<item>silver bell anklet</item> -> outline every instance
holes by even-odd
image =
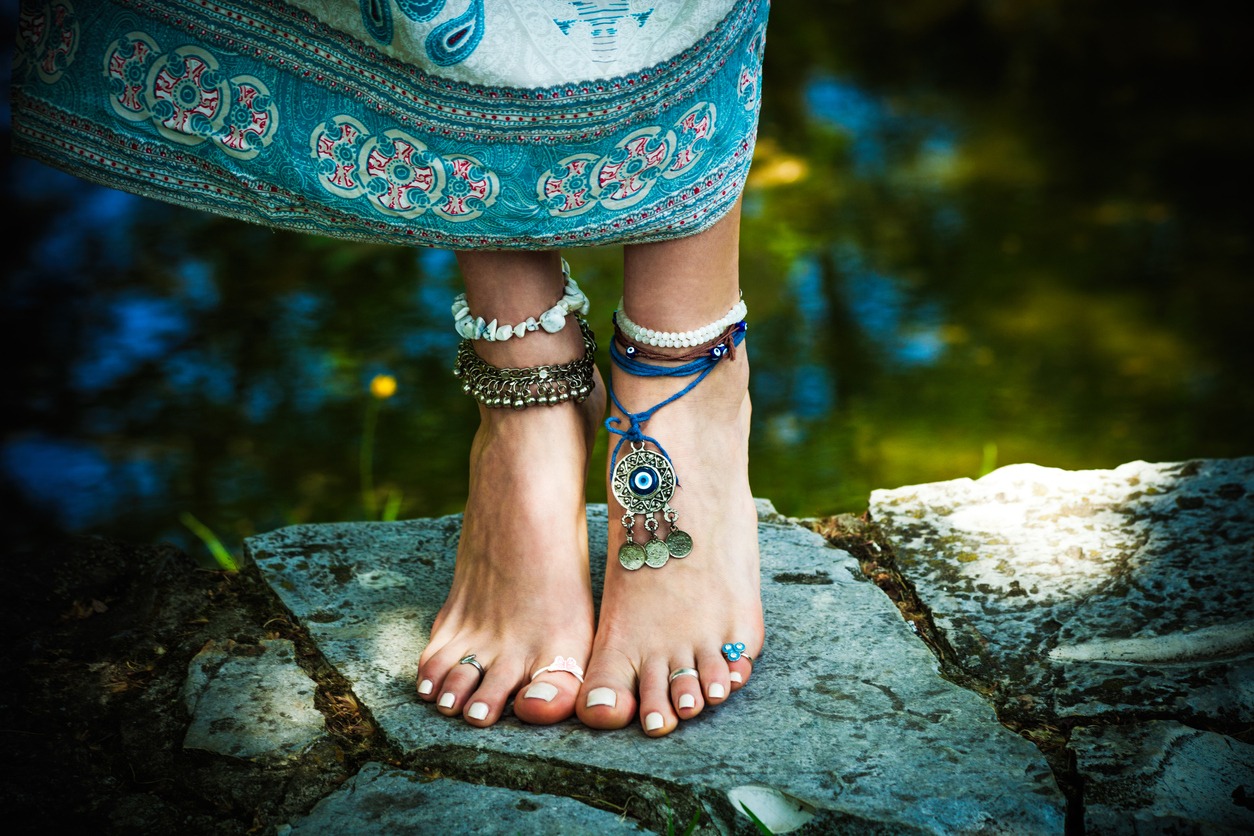
[[[522,409],[534,405],[554,405],[570,401],[581,403],[587,399],[595,387],[595,336],[584,319],[575,316],[584,340],[584,355],[576,360],[561,364],[521,368],[499,368],[484,361],[474,350],[472,339],[466,338],[459,343],[453,374],[462,381],[462,389],[485,407]]]
[[[621,404],[610,383],[608,392],[614,404],[628,421],[627,429],[618,428],[623,419],[611,417],[604,422],[607,430],[619,437],[611,458],[610,490],[625,510],[621,520],[627,538],[618,551],[619,562],[625,569],[633,571],[645,566],[661,568],[672,558],[682,559],[691,553],[694,544],[691,536],[677,527],[678,513],[669,503],[679,482],[670,458],[658,440],[644,433],[644,425],[659,410],[690,392],[724,359],[734,360],[735,350],[744,340],[747,326],[743,320],[728,324],[712,344],[696,347],[668,360],[687,360],[679,366],[663,366],[645,362],[644,355],[654,356],[624,337],[616,315],[615,320],[617,340],[610,341],[610,356],[615,365],[628,374],[645,377],[696,377],[677,393],[644,411],[632,413]],[[644,517],[643,526],[649,536],[643,544],[636,543],[634,533],[637,517]],[[659,511],[671,530],[664,540],[657,536]],[[620,459],[619,454],[624,443],[629,443],[632,450]],[[657,450],[645,449],[647,444],[653,445]]]

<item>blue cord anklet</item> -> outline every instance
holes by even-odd
[[[620,429],[622,419],[616,416],[605,419],[605,428],[619,437],[612,454],[611,491],[625,510],[621,521],[626,531],[626,541],[619,549],[619,562],[625,569],[636,570],[645,565],[658,569],[671,558],[683,558],[692,552],[692,537],[675,526],[679,514],[668,504],[679,482],[669,455],[658,440],[644,433],[644,425],[657,411],[692,391],[724,359],[734,359],[735,349],[744,341],[747,325],[743,320],[730,327],[722,338],[696,358],[677,366],[654,365],[640,358],[641,350],[630,343],[622,350],[614,339],[610,343],[610,356],[614,364],[626,373],[640,377],[696,377],[678,392],[646,410],[632,413],[618,400],[611,381],[608,390],[613,403],[628,421],[627,429]],[[651,537],[642,545],[634,541],[635,516],[645,516],[644,527]],[[657,538],[659,523],[655,516],[660,511],[671,529],[665,540]],[[631,451],[620,460],[619,454],[624,443],[630,443]],[[657,452],[645,449],[646,443],[657,447]]]

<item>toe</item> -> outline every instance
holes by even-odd
[[[594,652],[585,681],[576,699],[576,713],[584,724],[596,729],[618,729],[626,726],[635,714],[636,702],[634,695],[637,676],[629,661],[620,654]]]
[[[436,701],[437,709],[447,716],[456,716],[461,713],[470,694],[476,690],[481,678],[477,669],[469,665],[455,665],[444,678],[442,683],[435,687],[435,692],[439,695]]]
[[[569,674],[545,673],[526,683],[520,688],[514,702],[514,714],[521,721],[536,725],[548,725],[562,721],[573,715],[580,685],[577,679]]]
[[[520,664],[512,664],[504,660],[498,660],[489,666],[485,664],[487,672],[478,687],[464,700],[456,703],[463,706],[462,715],[469,724],[478,727],[487,727],[498,721],[504,712],[510,694],[518,682],[522,671]]]
[[[559,655],[546,657],[553,662],[533,661],[527,669],[531,673],[519,690],[514,700],[514,715],[524,722],[539,725],[552,724],[566,719],[574,714],[576,701],[580,688],[583,669],[573,657]],[[567,666],[563,667],[561,663],[565,658]]]
[[[664,659],[658,658],[646,663],[640,676],[640,705],[639,714],[642,727],[646,734],[652,737],[659,737],[671,733],[678,725],[678,718],[672,706],[668,677],[669,668]]]
[[[694,661],[688,660],[685,664],[674,665],[668,675],[670,700],[677,714],[681,720],[696,716],[704,706],[700,679]],[[671,677],[676,672],[680,672],[678,676]]]
[[[716,705],[724,701],[731,692],[728,663],[720,653],[714,650],[707,651],[703,650],[697,655],[697,667],[700,673],[701,686],[707,702],[712,705]]]
[[[761,655],[764,642],[764,638],[760,630],[757,634],[746,638],[747,649],[739,653],[739,657],[734,661],[727,661],[730,685],[733,692],[747,684],[754,670],[755,661]]]
[[[435,682],[430,678],[430,674],[425,673],[420,670],[416,682],[417,693],[422,700],[429,701],[435,699],[434,692],[435,686]]]
[[[743,655],[737,661],[728,663],[730,688],[733,692],[744,686],[748,682],[753,670],[753,664],[748,656]]]
[[[563,657],[559,655],[553,663],[546,664],[533,661],[529,667],[532,672],[520,689],[514,700],[514,714],[523,722],[540,725],[552,724],[567,719],[575,713],[575,704],[581,687],[582,669],[576,662],[573,666],[574,672],[569,668],[552,669]],[[568,662],[574,662],[573,657],[566,657]]]
[[[443,649],[428,656],[424,651],[424,657],[420,662],[416,680],[418,697],[428,702],[436,702],[443,693],[441,686],[451,670],[457,663],[460,658],[447,644]]]

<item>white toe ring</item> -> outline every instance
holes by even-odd
[[[552,663],[535,671],[530,678],[533,680],[542,673],[549,672],[566,672],[572,674],[582,684],[584,681],[584,671],[579,665],[573,657],[564,657],[557,655]]]

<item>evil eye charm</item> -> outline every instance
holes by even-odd
[[[746,644],[739,642],[734,643],[727,643],[723,645],[721,649],[722,653],[729,662],[734,662],[740,659],[746,648]]]
[[[742,333],[747,331],[747,321],[742,320],[737,323],[737,330]]]
[[[675,490],[675,475],[670,462],[662,455],[653,451],[641,449],[634,450],[617,461],[612,472],[611,487],[613,495],[629,514],[649,514],[661,511],[666,507]]]
[[[638,352],[637,348],[634,346],[627,346],[625,350],[625,354],[630,358],[634,358]]]
[[[721,358],[727,351],[726,347],[721,343],[711,348],[709,352],[712,357],[716,359]]]
[[[642,497],[648,497],[657,491],[660,486],[661,478],[657,470],[649,465],[641,465],[630,472],[628,479],[628,487],[636,495]]]

